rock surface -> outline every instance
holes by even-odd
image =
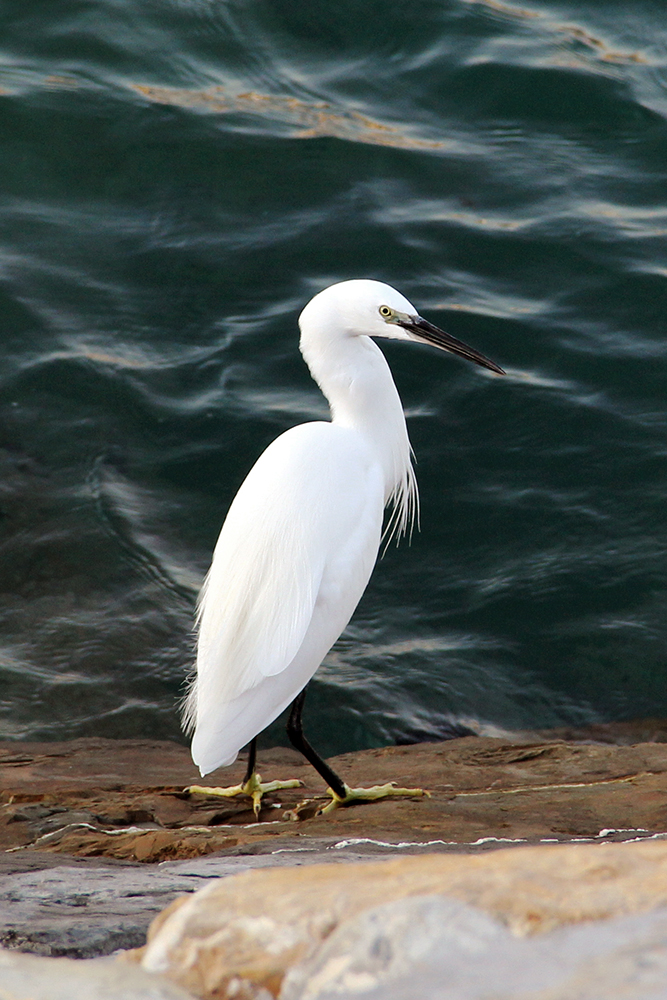
[[[76,961],[64,958],[54,959],[40,958],[0,950],[0,997],[4,1000],[192,1000],[191,996],[174,984],[157,976],[146,973],[138,967],[126,966],[110,960]]]
[[[484,838],[535,843],[545,839],[563,841],[596,837],[605,829],[612,838],[657,833],[667,830],[667,743],[616,746],[527,738],[514,740],[468,737],[443,743],[383,748],[344,755],[331,761],[351,786],[392,781],[411,787],[421,786],[431,791],[430,799],[392,800],[337,811],[325,817],[313,816],[314,809],[303,810],[300,823],[285,819],[301,799],[323,794],[323,783],[295,751],[280,749],[260,753],[259,767],[265,779],[299,777],[305,787],[266,797],[258,825],[245,799],[222,800],[203,795],[187,796],[182,788],[198,779],[186,748],[170,743],[84,739],[65,744],[0,744],[0,849],[33,847],[45,852],[151,862],[225,852],[290,836],[302,838],[370,839],[389,843],[412,842],[466,845]],[[243,761],[206,779],[206,784],[233,784],[243,778]]]
[[[393,747],[337,757],[333,764],[353,786],[388,781],[429,788],[432,798],[384,802],[316,817],[313,805],[302,810],[300,823],[286,819],[299,800],[323,794],[321,781],[296,753],[282,749],[260,753],[260,768],[265,779],[300,776],[305,788],[267,798],[257,824],[247,802],[184,794],[183,787],[198,780],[186,748],[166,743],[89,739],[63,744],[0,744],[0,945],[44,955],[94,956],[141,944],[150,921],[173,899],[227,875],[216,887],[230,917],[216,943],[213,918],[206,914],[193,933],[191,894],[156,921],[155,939],[143,957],[150,969],[162,965],[199,997],[265,1000],[279,989],[287,968],[304,961],[315,962],[299,987],[321,1000],[366,995],[372,1000],[413,1000],[417,980],[419,1000],[486,1000],[484,981],[474,981],[475,970],[488,965],[494,982],[502,985],[502,962],[516,957],[498,999],[532,1000],[532,979],[521,996],[511,986],[512,977],[551,953],[538,950],[554,934],[554,947],[570,948],[568,935],[583,935],[563,985],[536,986],[541,1000],[641,1000],[667,997],[661,936],[665,931],[661,910],[625,917],[629,946],[610,944],[618,914],[648,911],[667,902],[663,851],[667,850],[667,745],[662,742],[667,735],[664,723],[598,727],[594,733],[527,734],[503,739],[468,737],[445,743]],[[485,961],[441,966],[431,953],[395,955],[364,949],[364,915],[372,906],[396,906],[391,921],[405,923],[416,895],[427,893],[437,907],[476,908],[474,946]],[[43,1000],[179,996],[145,968],[146,994],[141,980],[104,979],[109,963],[86,961],[74,963],[81,989],[61,991],[60,959],[36,964],[14,951],[0,953],[0,995]],[[347,927],[360,944],[354,959],[359,976],[350,980],[339,953],[332,965],[322,954]],[[586,927],[549,932],[562,922],[598,919],[600,939],[585,938]],[[238,782],[245,768],[243,762],[210,777],[210,784]],[[10,989],[7,969],[20,969],[29,992]],[[545,932],[529,941],[513,937],[508,929]],[[238,880],[247,880],[234,910]],[[384,858],[375,877],[376,864],[349,864]],[[88,968],[103,979],[86,981]],[[485,928],[495,928],[493,948]],[[605,989],[595,994],[596,977]]]
[[[667,843],[638,844],[564,845],[495,851],[480,855],[424,855],[346,866],[316,865],[304,868],[248,872],[215,882],[191,896],[178,898],[152,923],[147,946],[137,954],[145,970],[164,974],[198,997],[233,997],[239,978],[278,996],[286,970],[311,956],[339,925],[373,907],[435,892],[475,906],[503,922],[516,936],[544,933],[560,926],[627,915],[667,906]]]
[[[656,1000],[667,995],[667,910],[555,931],[537,938],[521,939],[512,935],[502,924],[476,909],[440,896],[423,896],[379,906],[343,923],[311,958],[289,970],[279,1000],[414,1000],[417,995],[423,1000],[581,1000]]]
[[[339,863],[360,860],[383,848],[371,845],[339,847],[332,841],[311,841],[306,851],[295,845],[293,839],[270,842],[270,849],[253,854],[213,856],[151,866],[134,863],[102,863],[93,859],[79,859],[36,852],[20,852],[4,856],[4,860],[13,862],[14,870],[0,874],[0,946],[47,956],[86,958],[109,954],[120,948],[137,948],[145,943],[147,930],[153,918],[178,895],[196,890],[214,879],[258,868],[301,866],[320,862]]]
[[[143,944],[150,921],[179,893],[190,892],[201,886],[203,879],[147,869],[143,866],[76,866],[66,865],[0,876],[0,946],[47,956],[64,956],[88,958],[109,954],[117,949],[133,948]]]

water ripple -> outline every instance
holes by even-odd
[[[280,430],[327,413],[298,353],[297,315],[306,300],[327,283],[347,277],[379,277],[401,288],[430,319],[497,359],[508,373],[501,381],[420,346],[385,345],[406,408],[422,495],[422,534],[382,558],[355,618],[313,684],[308,713],[322,750],[330,753],[389,741],[452,735],[460,725],[485,733],[666,713],[667,490],[665,428],[667,269],[667,34],[660,4],[563,4],[494,0],[424,0],[417,15],[410,5],[236,2],[100,0],[94,10],[71,1],[34,8],[8,0],[0,49],[0,351],[0,715],[6,736],[57,738],[84,734],[179,736],[176,703],[191,662],[193,600],[230,499],[258,454]],[[278,723],[265,740],[284,739]]]

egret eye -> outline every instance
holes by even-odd
[[[383,318],[387,319],[393,316],[393,311],[389,306],[383,305],[379,307],[380,314]]]

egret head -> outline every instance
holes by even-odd
[[[299,318],[302,334],[308,328],[335,329],[338,335],[379,337],[427,343],[471,361],[498,374],[505,374],[501,368],[482,354],[421,317],[413,305],[393,287],[378,281],[366,279],[356,279],[333,284],[316,295],[303,310]]]

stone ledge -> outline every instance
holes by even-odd
[[[148,948],[126,955],[128,977],[123,1000],[152,996],[268,1000],[282,989],[287,1000],[412,1000],[415,981],[421,1000],[436,1000],[438,982],[460,979],[459,1000],[484,1000],[506,974],[503,998],[520,1000],[513,984],[523,968],[545,969],[566,952],[572,956],[570,993],[538,976],[520,999],[543,997],[600,1000],[594,984],[603,981],[605,1000],[643,1000],[667,993],[667,953],[663,942],[667,896],[667,745],[659,742],[633,743],[629,729],[618,745],[589,738],[583,742],[530,733],[508,739],[468,737],[445,743],[383,748],[340,756],[332,763],[352,785],[391,781],[430,788],[432,799],[387,801],[288,823],[282,815],[301,798],[324,792],[317,776],[293,751],[280,749],[259,755],[264,778],[301,777],[304,789],[269,797],[256,824],[247,802],[183,795],[183,787],[197,779],[185,747],[148,741],[78,740],[68,744],[0,744],[0,841],[6,849],[0,856],[0,940],[14,948],[49,955],[93,956],[142,944],[149,922],[158,915]],[[23,969],[37,1000],[56,1000],[48,965],[55,960],[53,982],[69,967],[86,1000],[105,995],[111,961],[34,958],[0,951],[0,971]],[[427,929],[447,925],[418,962],[409,950],[410,928],[420,920]],[[475,978],[474,962],[452,944],[464,919],[489,975]],[[237,782],[245,769],[242,761],[210,778],[211,784]],[[353,957],[346,943],[336,952],[337,935],[360,943]],[[208,898],[215,900],[214,915],[198,909]],[[438,957],[446,946],[452,962],[445,968]]]
[[[633,844],[558,845],[494,851],[481,855],[425,855],[343,866],[317,865],[304,868],[252,871],[215,881],[193,895],[177,898],[152,924],[146,947],[128,957],[141,962],[143,969],[164,975],[199,998],[233,998],[239,980],[247,984],[248,996],[260,988],[277,997],[287,971],[315,957],[319,948],[340,927],[372,908],[403,903],[406,907],[414,897],[437,896],[467,904],[495,919],[516,937],[543,934],[565,926],[644,913],[667,906],[667,843],[637,843]],[[300,994],[293,989],[286,992],[292,1000]]]
[[[295,824],[284,818],[302,797],[324,795],[322,780],[293,750],[279,749],[260,753],[259,766],[265,779],[300,777],[305,787],[267,796],[257,824],[246,799],[221,800],[203,795],[186,796],[182,788],[198,779],[185,746],[147,741],[77,740],[67,744],[0,744],[0,847],[6,850],[33,848],[45,853],[151,862],[251,849],[283,837],[369,839],[382,842],[411,842],[471,845],[486,838],[509,842],[566,841],[597,838],[603,830],[608,840],[655,835],[667,830],[667,743],[621,745],[570,742],[526,736],[515,740],[467,737],[442,743],[383,748],[342,755],[331,762],[352,786],[388,782],[428,788],[432,798],[388,801],[336,811],[328,817],[311,817]],[[206,778],[206,784],[234,784],[243,778],[243,761]]]

